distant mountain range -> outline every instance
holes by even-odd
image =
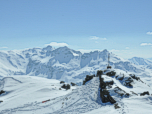
[[[152,61],[152,58],[149,58],[147,59]]]
[[[48,46],[44,48],[36,48],[23,50],[13,51],[0,51],[0,78],[12,75],[27,75],[43,77],[51,79],[55,79],[62,80],[68,82],[73,82],[77,83],[82,82],[86,75],[90,74],[96,74],[96,71],[100,69],[106,69],[106,67],[108,63],[108,53],[110,53],[110,65],[115,69],[119,69],[123,70],[127,72],[140,74],[144,73],[145,75],[147,72],[144,68],[148,69],[152,69],[152,62],[148,60],[141,58],[134,57],[134,58],[127,60],[125,60],[119,57],[114,54],[107,51],[106,49],[102,51],[95,51],[88,53],[84,53],[83,55],[80,51],[76,51],[67,47],[62,47],[55,49],[50,46]],[[145,65],[145,67],[141,66],[139,65]],[[148,70],[149,73],[152,70]]]
[[[134,57],[130,59],[129,60],[129,61],[137,65],[142,65],[146,67],[144,68],[147,68],[152,69],[152,61],[150,60],[138,57]]]

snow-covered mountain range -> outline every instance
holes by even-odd
[[[78,51],[73,50],[67,47],[61,47],[56,49],[50,46],[48,46],[44,48],[36,48],[23,50],[13,51],[0,51],[0,114],[79,114],[83,113],[88,114],[96,114],[100,113],[115,114],[119,113],[122,114],[136,114],[152,113],[151,109],[152,107],[152,68],[149,66],[152,66],[152,61],[144,59],[135,57],[129,60],[125,60],[112,53],[107,50],[90,52],[91,53],[82,53]],[[70,86],[69,90],[64,89],[64,85],[59,81],[65,81],[65,84],[69,84],[72,82],[82,86]],[[107,69],[108,59],[108,55],[110,52],[110,64],[112,67],[112,69]]]
[[[14,75],[29,75],[34,76],[45,77],[50,79],[54,79],[66,81],[68,83],[73,82],[78,83],[82,82],[82,80],[86,75],[91,74],[95,74],[97,70],[106,68],[108,59],[108,53],[110,53],[110,65],[115,69],[119,69],[132,73],[136,73],[139,75],[147,75],[151,74],[152,63],[151,61],[140,58],[136,58],[136,57],[129,60],[125,60],[119,57],[114,54],[107,51],[106,49],[102,51],[96,51],[88,53],[81,53],[80,51],[76,51],[65,46],[66,47],[61,47],[56,49],[51,46],[48,46],[44,48],[36,48],[23,50],[13,51],[0,51],[0,78],[7,76]],[[142,66],[139,65],[146,65],[146,69]]]
[[[150,60],[139,57],[134,57],[128,60],[137,65],[145,66],[143,67],[147,68],[152,69],[152,61],[150,61]]]

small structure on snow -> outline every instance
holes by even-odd
[[[107,69],[111,69],[111,66],[109,65],[110,61],[110,52],[108,55],[108,64]]]

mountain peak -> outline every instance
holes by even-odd
[[[52,46],[48,45],[47,47],[43,48],[43,52],[45,49],[47,51],[51,51],[53,49]]]
[[[103,52],[108,52],[108,50],[106,49],[104,49]]]

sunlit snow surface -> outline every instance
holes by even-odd
[[[116,114],[134,114],[136,113],[141,114],[148,113],[148,114],[152,113],[152,96],[148,95],[143,96],[131,94],[130,90],[131,91],[133,91],[138,94],[145,91],[149,91],[151,95],[152,93],[152,88],[143,83],[136,81],[134,81],[133,88],[128,88],[122,85],[116,78],[108,77],[106,75],[102,75],[105,81],[113,80],[114,84],[110,90],[113,90],[113,88],[118,86],[124,90],[132,95],[128,98],[123,98],[119,97],[115,92],[115,94],[111,94],[121,108],[119,109],[114,109],[114,105],[113,105],[109,103],[102,103],[101,101],[99,89],[99,79],[98,77],[94,77],[91,81],[87,82],[86,85],[78,86],[74,86],[69,90],[64,90],[66,89],[59,90],[59,89],[62,85],[60,81],[52,79],[47,79],[33,76],[29,76],[23,75],[25,76],[17,76],[7,77],[2,80],[1,81],[0,86],[4,91],[5,89],[6,93],[0,96],[0,100],[4,100],[3,101],[0,105],[0,114],[78,114],[82,113],[91,114],[99,113]],[[47,100],[50,99],[50,101],[43,103],[41,102]]]

